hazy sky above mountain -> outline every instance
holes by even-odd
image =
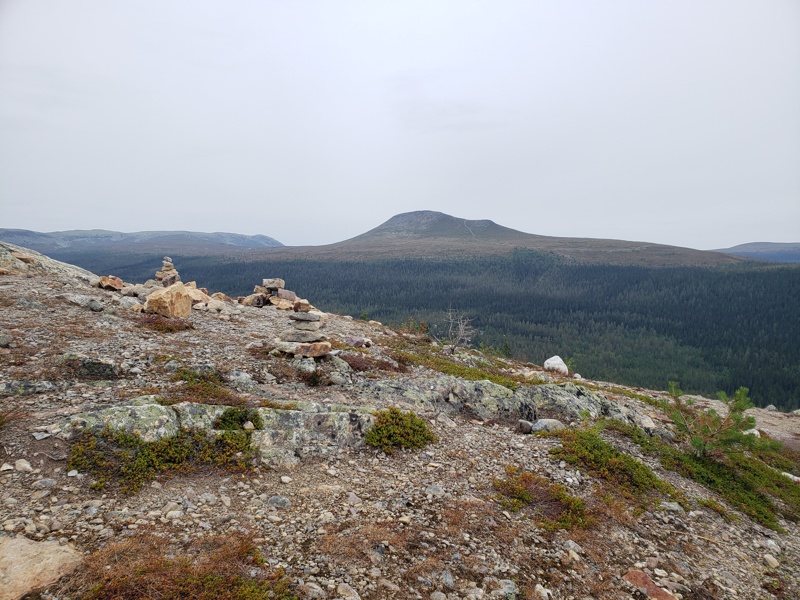
[[[352,237],[403,211],[431,209],[470,219],[487,219],[528,233],[651,241],[707,249],[754,241],[800,242],[800,4],[796,0],[524,1],[321,2],[161,0],[147,3],[116,0],[0,0],[0,226],[44,231],[98,228],[126,231],[168,229],[268,234],[289,245],[330,243]]]

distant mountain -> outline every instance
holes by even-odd
[[[45,233],[19,229],[0,229],[0,240],[33,249],[46,254],[73,254],[99,251],[143,253],[178,253],[198,255],[216,254],[220,251],[235,248],[258,248],[283,246],[279,241],[264,235],[255,235],[251,236],[231,233],[208,233],[181,231],[150,231],[127,233],[104,230],[74,230]]]
[[[800,263],[800,243],[783,243],[755,242],[735,246],[731,248],[717,250],[715,251],[738,256],[787,263]]]
[[[286,247],[260,250],[249,255],[250,260],[271,259],[363,260],[402,258],[454,258],[507,255],[519,248],[537,250],[554,254],[581,264],[604,264],[658,266],[710,266],[742,262],[744,259],[730,255],[651,243],[601,239],[552,237],[526,233],[499,225],[489,220],[469,220],[433,211],[416,211],[396,215],[381,225],[349,240],[322,246]]]

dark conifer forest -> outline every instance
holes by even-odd
[[[666,389],[668,381],[677,381],[686,392],[712,395],[721,389],[729,394],[741,386],[748,387],[756,405],[775,404],[781,411],[800,408],[800,269],[797,265],[751,264],[709,268],[581,265],[535,250],[515,250],[511,255],[456,259],[400,259],[373,261],[349,261],[280,259],[245,262],[229,258],[173,257],[184,281],[195,280],[204,287],[234,295],[247,295],[263,277],[284,277],[288,287],[323,310],[399,324],[411,319],[428,323],[435,335],[449,307],[470,318],[477,331],[473,345],[509,352],[518,358],[540,364],[555,353],[569,360],[576,371],[587,377],[655,389]],[[128,257],[76,255],[61,257],[98,273],[113,273],[130,282],[151,278],[162,257]]]

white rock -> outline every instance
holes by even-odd
[[[29,473],[33,472],[33,469],[31,465],[27,460],[23,459],[18,459],[15,463],[15,469],[20,472]]]
[[[770,554],[765,554],[763,558],[765,563],[768,567],[772,569],[776,569],[779,565],[777,559]]]
[[[800,477],[796,476],[791,473],[785,472],[782,473],[782,474],[796,483],[800,483]]]
[[[15,538],[7,537],[0,538],[0,600],[15,600],[34,590],[47,587],[75,569],[81,562],[83,558],[82,554],[69,545],[63,547],[56,541],[34,542],[21,536]]]
[[[337,586],[336,591],[337,595],[344,600],[360,600],[360,595],[349,585],[345,583],[341,583]]]
[[[545,361],[543,366],[546,371],[554,372],[559,374],[563,376],[568,376],[569,370],[567,366],[564,362],[560,357],[556,355],[550,358]]]

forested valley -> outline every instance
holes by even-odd
[[[228,258],[172,256],[184,280],[233,295],[246,295],[264,277],[282,277],[289,287],[325,311],[375,319],[390,324],[425,321],[436,335],[449,308],[470,319],[477,331],[472,344],[540,364],[555,353],[570,361],[574,369],[586,377],[655,389],[666,389],[668,381],[677,381],[686,392],[713,396],[720,389],[730,394],[740,386],[749,387],[752,400],[759,406],[773,404],[783,411],[800,408],[800,267],[793,265],[755,264],[710,268],[674,267],[593,266],[570,263],[551,254],[530,250],[517,250],[508,256],[461,259],[403,259],[372,261],[351,261],[276,259],[245,262]],[[128,281],[142,281],[151,277],[162,256],[73,255],[58,257],[101,274],[112,273]]]

